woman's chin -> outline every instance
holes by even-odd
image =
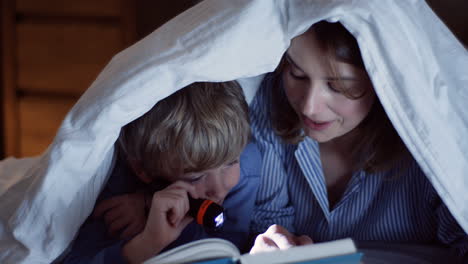
[[[321,133],[314,131],[306,131],[306,135],[310,138],[318,142],[319,143],[325,143],[333,139],[334,138],[329,136],[329,135]]]

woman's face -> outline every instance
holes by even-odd
[[[285,92],[290,103],[299,117],[306,135],[322,143],[328,142],[341,137],[357,127],[368,114],[375,99],[375,93],[366,71],[347,63],[339,61],[333,61],[336,74],[331,71],[329,59],[325,51],[319,44],[312,29],[305,33],[293,39],[291,45],[286,54],[287,63],[283,71],[283,81]],[[364,95],[357,99],[351,99],[341,92],[339,88],[352,89],[349,91],[366,91]]]

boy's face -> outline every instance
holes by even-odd
[[[240,169],[239,158],[234,161],[223,165],[219,167],[198,172],[189,172],[166,179],[172,182],[181,180],[189,183],[194,186],[199,198],[209,199],[219,204],[222,204],[229,191],[238,183],[240,175]]]

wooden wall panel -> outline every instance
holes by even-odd
[[[19,23],[17,27],[17,37],[18,89],[22,91],[64,93],[78,95],[85,91],[97,75],[115,54],[123,48],[124,44],[122,32],[117,25],[97,24],[84,23],[80,24]]]
[[[16,8],[18,12],[27,13],[35,13],[53,15],[70,15],[101,16],[119,16],[121,13],[121,0],[16,0]]]
[[[1,0],[1,18],[0,16],[2,29],[1,32],[2,34],[0,39],[2,42],[1,48],[2,56],[2,79],[1,90],[2,108],[0,120],[2,122],[3,134],[2,142],[3,148],[2,158],[9,155],[17,155],[18,145],[17,135],[19,131],[17,121],[17,106],[15,90],[16,85],[15,78],[16,74],[14,64],[15,66],[15,49],[16,45],[15,40],[15,32],[14,27],[15,23],[14,8],[14,0]]]
[[[63,98],[59,97],[42,96],[25,96],[19,98],[19,125],[20,129],[19,142],[20,156],[30,156],[37,155],[44,151],[52,141],[62,121],[66,114],[76,102],[76,98],[68,97]]]
[[[166,1],[144,0],[139,0],[135,2],[136,6],[136,20],[138,25],[137,28],[138,37],[142,38],[161,26],[168,21],[184,11],[193,6],[201,0],[188,0]]]
[[[427,1],[436,13],[445,23],[461,42],[468,47],[468,0],[427,0]]]
[[[77,99],[89,86],[113,56],[136,40],[136,12],[134,0],[1,0],[1,19],[2,25],[1,36],[2,56],[0,56],[2,63],[1,90],[0,99],[2,106],[0,113],[1,130],[0,157],[11,156],[21,157],[40,154],[50,144],[63,118]]]

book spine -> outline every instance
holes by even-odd
[[[193,262],[192,264],[241,264],[238,261],[238,260],[230,258],[221,258],[223,259],[206,260],[208,261]]]

